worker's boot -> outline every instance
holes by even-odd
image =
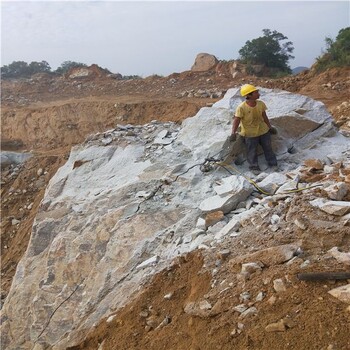
[[[256,165],[257,166],[249,166],[249,169],[254,175],[258,175],[261,171],[260,167]]]

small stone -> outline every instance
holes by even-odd
[[[140,317],[143,318],[147,318],[149,315],[148,311],[141,311],[139,314]]]
[[[330,294],[334,297],[343,302],[350,304],[350,284],[346,284],[348,285],[341,286],[333,289],[327,292]]]
[[[20,223],[20,220],[14,219],[13,218],[11,222],[12,226],[16,225]]]
[[[232,329],[234,330],[229,334],[232,336],[236,335],[237,331],[236,329]]]
[[[273,214],[270,221],[272,225],[278,224],[280,220],[280,217],[278,215],[274,214],[274,216]]]
[[[337,261],[346,265],[349,265],[350,267],[350,252],[340,252],[337,247],[334,247],[329,250],[328,249],[328,253],[332,255]]]
[[[231,253],[232,252],[228,249],[225,249],[221,251],[218,254],[218,258],[222,260],[226,260]]]
[[[273,281],[273,285],[274,289],[277,293],[284,292],[287,290],[285,285],[282,279],[277,279]]]
[[[310,260],[306,260],[300,265],[300,269],[301,267],[302,269],[307,267],[310,263]]]
[[[284,332],[286,330],[286,326],[283,320],[281,320],[275,323],[272,323],[266,326],[265,329],[266,332]]]
[[[339,182],[335,184],[325,188],[324,190],[327,194],[328,198],[338,201],[342,201],[348,191],[348,188],[345,182]]]
[[[258,295],[257,295],[255,300],[258,301],[262,301],[265,295],[264,292],[259,292]]]
[[[287,317],[283,319],[283,322],[287,328],[292,328],[296,326],[296,323],[291,319]]]
[[[105,146],[110,144],[111,142],[112,144],[113,139],[110,137],[105,137],[107,138],[103,138],[101,141],[104,146],[105,144]]]
[[[277,232],[279,230],[279,226],[277,225],[270,225],[269,227],[272,232]]]
[[[242,304],[238,305],[232,308],[236,311],[240,313],[242,313],[248,309],[248,308],[245,304]]]
[[[113,320],[116,316],[117,315],[113,315],[109,317],[108,318],[106,321],[108,323],[112,322]]]
[[[152,327],[148,325],[145,326],[145,331],[148,332],[150,332],[152,329]]]
[[[155,316],[150,316],[146,321],[146,325],[152,328],[153,329],[155,329],[157,326],[157,321]]]
[[[318,198],[310,202],[310,204],[319,208],[329,214],[338,216],[342,216],[350,212],[350,202],[348,201],[326,201],[322,198]]]
[[[173,294],[173,292],[171,292],[167,294],[164,296],[164,299],[169,300],[172,298]]]
[[[239,322],[237,324],[238,329],[243,330],[244,326],[244,324]]]
[[[166,316],[163,320],[157,327],[156,329],[159,329],[167,325],[171,322],[171,318],[170,316]]]
[[[308,226],[308,223],[306,219],[302,218],[298,218],[294,220],[294,224],[298,227],[303,230],[306,230]]]
[[[242,264],[241,273],[245,274],[246,273],[251,274],[255,272],[260,271],[262,270],[263,264],[262,264],[258,262],[252,262],[250,263],[244,263]]]
[[[200,301],[199,304],[199,308],[202,310],[209,310],[213,307],[212,306],[207,300],[202,300],[204,301]]]
[[[154,256],[146,260],[137,266],[136,268],[139,269],[145,268],[156,264],[159,262],[160,258],[160,257],[156,255],[157,256]]]
[[[256,307],[250,307],[241,314],[240,317],[244,318],[255,315],[258,313],[258,309],[257,311]]]
[[[243,302],[250,300],[251,296],[249,292],[244,292],[240,294],[240,301]]]
[[[199,229],[200,229],[205,231],[207,227],[206,226],[206,222],[204,218],[198,218],[196,225],[196,228]]]
[[[190,235],[187,237],[192,239],[188,242],[186,242],[184,243],[188,243],[194,240],[199,236],[202,234],[203,234],[206,232],[202,229],[196,228],[192,231],[191,231]],[[184,240],[186,241],[186,239]]]

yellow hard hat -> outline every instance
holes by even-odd
[[[250,84],[246,84],[242,86],[240,90],[241,96],[245,96],[253,92],[258,90],[259,89],[254,86]]]

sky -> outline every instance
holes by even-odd
[[[96,64],[113,72],[125,75],[139,75],[143,77],[155,74],[166,76],[176,72],[190,70],[198,53],[209,53],[221,60],[238,59],[240,50],[247,41],[263,36],[263,29],[277,30],[293,42],[295,59],[289,61],[290,67],[305,66],[309,68],[326,49],[325,37],[335,39],[340,29],[350,26],[350,2],[313,0],[305,1],[193,1],[66,1],[28,1],[1,0],[1,66],[10,64],[14,61],[36,62],[47,61],[53,71],[65,61],[73,61],[88,64]]]

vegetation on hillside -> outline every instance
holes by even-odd
[[[15,61],[10,64],[2,66],[1,69],[1,78],[5,79],[8,78],[29,77],[34,74],[41,73],[51,73],[51,68],[47,61],[35,62],[34,61],[29,64],[23,61]]]
[[[343,66],[350,66],[350,27],[347,27],[340,30],[335,40],[331,38],[327,37],[325,38],[326,48],[326,52],[321,56],[316,58],[316,63],[315,67],[317,71],[322,71],[328,68]]]
[[[86,64],[72,61],[65,61],[56,69],[55,73],[61,74],[62,75],[68,72],[70,69],[75,68],[87,67],[87,65]]]
[[[29,64],[23,61],[15,61],[10,64],[2,66],[1,69],[1,79],[22,78],[29,78],[35,74],[44,73],[62,75],[66,74],[71,68],[87,67],[87,65],[83,63],[72,61],[64,61],[56,70],[52,71],[50,65],[46,61],[38,62],[33,61]],[[107,74],[111,74],[110,70],[101,68]]]
[[[278,73],[283,73],[290,74],[291,70],[288,64],[288,60],[295,57],[291,55],[294,50],[293,43],[290,41],[284,41],[288,39],[285,35],[276,31],[277,30],[272,31],[269,29],[263,29],[263,36],[257,38],[252,40],[248,40],[244,46],[239,51],[241,61],[249,66],[258,65],[262,65],[270,69],[271,72]]]

